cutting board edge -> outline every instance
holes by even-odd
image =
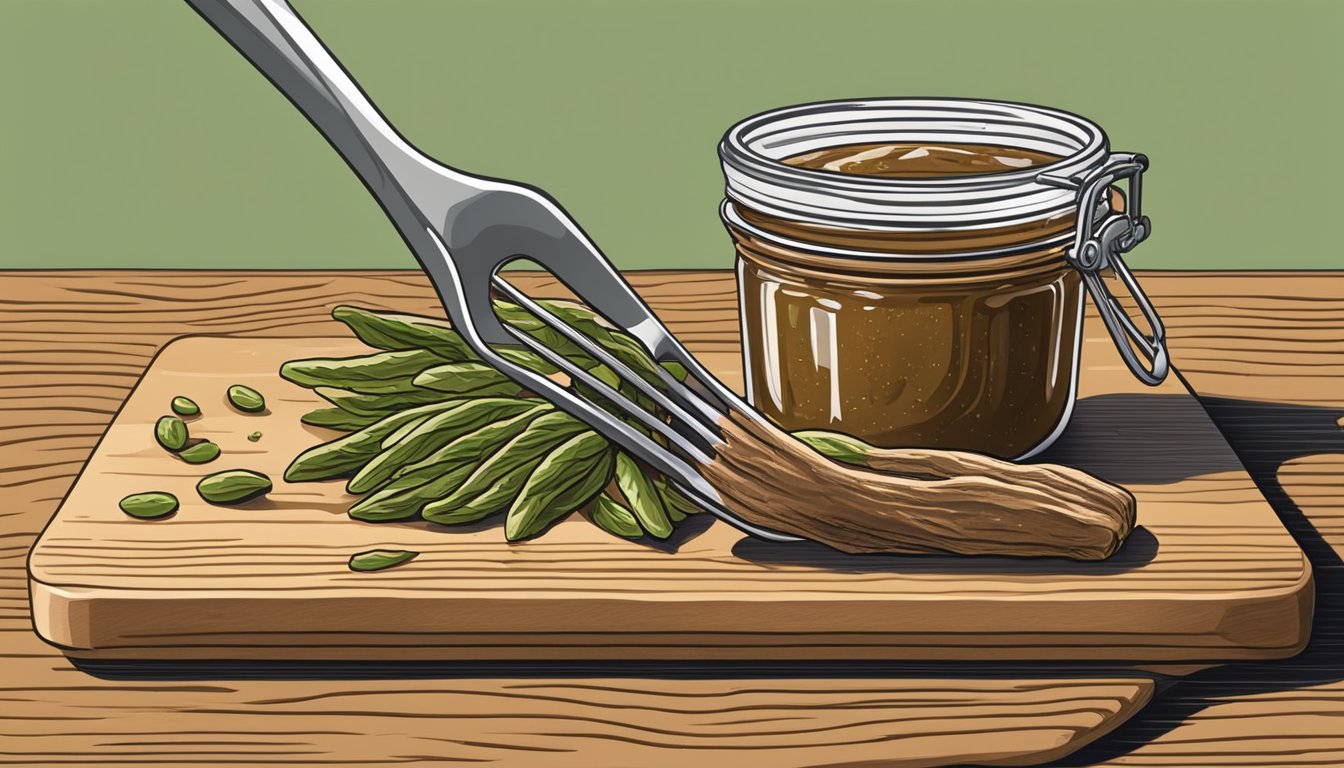
[[[1278,660],[1298,655],[1309,643],[1314,604],[1314,576],[1304,558],[1306,573],[1296,585],[1244,600],[1234,594],[1218,599],[1227,604],[1223,624],[1236,625],[1246,633],[1210,635],[1223,643],[1201,645],[1153,644],[1154,633],[1135,630],[1147,644],[1101,643],[1086,631],[1056,632],[1050,644],[1028,647],[1021,632],[1005,631],[1001,636],[977,635],[978,642],[949,651],[952,634],[882,630],[850,633],[852,643],[826,642],[831,632],[679,631],[680,645],[652,655],[647,649],[666,636],[666,629],[652,628],[643,632],[605,633],[599,630],[571,632],[571,643],[556,642],[554,632],[500,631],[436,631],[361,633],[360,643],[347,642],[349,634],[321,628],[288,631],[278,636],[262,632],[215,633],[217,642],[203,644],[210,633],[163,634],[150,643],[118,633],[95,634],[95,626],[106,630],[113,622],[94,620],[94,609],[112,615],[132,615],[139,610],[172,610],[170,600],[211,613],[199,593],[173,597],[169,593],[109,588],[67,587],[45,582],[29,571],[29,586],[34,630],[43,640],[70,656],[90,658],[293,659],[366,660],[390,649],[431,660],[518,659],[593,660],[612,658],[744,660],[990,661],[1161,663],[1212,663]],[[301,601],[312,596],[297,589],[284,598]],[[425,596],[422,600],[442,609],[443,598]],[[1285,628],[1283,633],[1267,635],[1263,628]],[[272,603],[280,594],[267,591]]]

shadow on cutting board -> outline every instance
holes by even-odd
[[[1138,568],[1154,559],[1159,547],[1156,537],[1143,526],[1137,526],[1117,552],[1103,562],[1081,562],[1058,558],[965,557],[953,555],[876,555],[846,554],[822,545],[809,542],[774,542],[745,537],[733,545],[733,555],[749,561],[769,565],[807,566],[848,573],[902,573],[1019,574],[1077,576],[1114,574]]]
[[[1032,463],[1057,463],[1075,467],[1117,484],[1165,485],[1204,475],[1241,469],[1241,462],[1223,439],[1206,427],[1210,416],[1189,395],[1133,394],[1125,393],[1094,396],[1078,401],[1068,427],[1055,443]]]
[[[1313,455],[1344,454],[1344,429],[1337,421],[1344,413],[1335,409],[1207,397],[1202,402],[1255,481],[1310,560],[1314,572],[1316,601],[1311,640],[1307,648],[1293,659],[1261,663],[1241,663],[1207,670],[1176,681],[1165,693],[1108,736],[1053,765],[1082,766],[1119,758],[1168,732],[1208,706],[1230,698],[1304,689],[1344,681],[1344,565],[1335,547],[1344,548],[1344,540],[1326,541],[1283,486],[1279,473],[1284,464]]]

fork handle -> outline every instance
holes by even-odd
[[[445,177],[457,173],[426,157],[395,130],[286,0],[186,0],[208,23],[278,88],[309,120],[358,175],[414,249],[413,239],[424,230],[424,217],[429,214],[415,204],[431,197],[425,193],[433,178],[435,194],[442,200]]]

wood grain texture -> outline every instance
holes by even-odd
[[[35,625],[42,636],[84,658],[507,659],[830,659],[1198,661],[1287,657],[1306,642],[1312,603],[1311,568],[1193,398],[1175,379],[1151,392],[1127,375],[1110,344],[1095,344],[1097,330],[1084,345],[1081,401],[1070,438],[1053,457],[1127,486],[1137,498],[1143,528],[1110,560],[853,556],[810,544],[783,545],[754,540],[726,525],[698,519],[670,550],[613,538],[575,516],[537,539],[510,545],[495,524],[457,531],[425,523],[361,523],[343,514],[353,502],[340,481],[290,484],[280,479],[292,457],[335,434],[300,424],[299,417],[324,401],[276,373],[293,356],[347,357],[367,349],[352,339],[182,338],[163,348],[122,409],[29,559]],[[1149,401],[1183,424],[1185,445],[1201,446],[1199,459],[1170,457],[1161,476],[1147,477],[1113,433],[1142,431]],[[153,425],[177,394],[196,400],[204,412],[189,422],[192,435],[216,441],[225,454],[206,468],[184,464],[153,442]],[[260,471],[277,483],[267,498],[233,508],[208,505],[193,490],[200,476],[229,467]],[[173,492],[183,505],[172,519],[148,523],[122,514],[115,500],[149,490]],[[351,573],[345,565],[351,554],[380,547],[421,552],[413,563],[381,574]],[[226,406],[224,388],[241,383],[267,394],[268,415],[244,415]],[[265,433],[260,443],[245,440],[254,429]]]
[[[492,678],[439,681],[260,681],[139,685],[131,693],[146,703],[140,708],[125,706],[124,694],[111,685],[95,691],[68,679],[65,686],[34,688],[29,680],[7,681],[8,695],[40,698],[18,718],[0,722],[0,764],[74,763],[86,765],[285,765],[492,764],[536,768],[680,768],[688,764],[804,768],[915,767],[953,764],[1020,765],[1058,757],[1110,730],[1148,700],[1153,682],[1140,678],[1100,682],[1066,679],[888,681],[857,679],[732,681],[605,679],[560,680]],[[73,698],[84,704],[78,712],[64,704]]]
[[[430,312],[435,304],[423,278],[410,274],[27,272],[0,276],[0,467],[5,506],[0,511],[0,678],[6,681],[0,713],[0,764],[308,764],[341,759],[371,742],[401,747],[374,750],[397,762],[448,763],[471,735],[434,717],[404,717],[426,688],[441,692],[449,686],[393,681],[234,681],[94,678],[76,669],[31,632],[23,559],[139,373],[162,343],[183,333],[241,333],[266,336],[330,335],[338,330],[324,315],[330,304],[349,302]],[[1344,543],[1344,433],[1335,422],[1344,412],[1344,274],[1231,275],[1148,273],[1143,282],[1167,320],[1176,359],[1255,478],[1314,562],[1318,596],[1313,642],[1298,658],[1267,664],[1238,664],[1186,677],[1116,732],[1058,763],[1062,765],[1336,765],[1344,762],[1344,737],[1337,725],[1344,713],[1344,582],[1339,565]],[[636,276],[661,312],[676,314],[680,332],[698,353],[731,351],[699,326],[733,320],[732,279],[726,275],[676,275],[687,291],[677,296],[663,287],[669,275]],[[201,699],[210,695],[256,702],[276,698],[276,689],[326,697],[335,711],[326,722],[306,723],[261,712],[231,713],[225,726]],[[707,696],[735,696],[740,689],[769,687],[781,702],[796,697],[797,681],[781,673],[766,681],[747,677],[706,682]],[[1180,448],[1181,423],[1162,412],[1149,423],[1147,447],[1157,467]],[[702,761],[712,766],[759,754],[762,764],[790,765],[791,750],[761,751]],[[913,700],[882,695],[852,716],[869,720]],[[528,764],[507,746],[518,738],[515,729],[488,755],[505,764]],[[643,738],[642,715],[622,712],[627,738]],[[651,695],[668,687],[667,680],[623,682]],[[901,751],[899,742],[883,742],[878,764],[889,765]],[[647,765],[671,755],[684,764],[681,750],[652,750],[641,755]],[[852,676],[840,675],[825,683],[840,691]],[[810,711],[790,710],[801,730]],[[244,293],[270,298],[262,311]],[[304,752],[297,755],[256,754],[283,750]]]

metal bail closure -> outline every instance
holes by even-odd
[[[1119,352],[1134,375],[1146,384],[1154,387],[1165,379],[1169,369],[1169,359],[1163,322],[1121,257],[1150,235],[1152,223],[1141,212],[1141,182],[1143,173],[1148,167],[1148,159],[1142,154],[1114,153],[1101,165],[1079,176],[1064,177],[1041,173],[1036,180],[1043,185],[1079,190],[1075,243],[1066,254],[1067,261],[1081,273],[1085,289],[1097,308]],[[1151,335],[1145,335],[1134,323],[1102,280],[1101,272],[1109,268],[1118,276],[1136,303],[1151,331]],[[1107,194],[1118,181],[1129,180],[1123,213],[1111,210]],[[1109,213],[1098,222],[1095,213],[1102,204]]]

